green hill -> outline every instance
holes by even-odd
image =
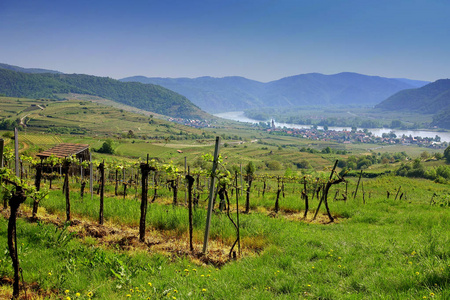
[[[450,108],[448,108],[444,110],[433,116],[432,126],[436,126],[442,128],[450,129]]]
[[[426,114],[435,114],[440,112],[443,110],[450,108],[450,79],[441,79],[420,88],[401,91],[388,98],[376,106],[376,108],[383,110],[414,111]]]
[[[108,99],[145,110],[173,117],[188,118],[204,118],[207,114],[190,102],[187,98],[160,86],[149,84],[144,84],[133,82],[126,83],[106,77],[99,77],[87,75],[71,74],[59,74],[43,73],[33,74],[14,71],[0,68],[0,94],[11,97],[61,99],[65,98],[64,94],[72,93],[96,96]]]
[[[60,74],[63,73],[58,71],[45,69],[37,68],[24,68],[17,66],[0,63],[0,68],[2,69],[6,69],[19,72],[28,73],[49,73]]]

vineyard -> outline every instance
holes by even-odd
[[[2,294],[17,297],[40,299],[286,299],[298,298],[311,299],[448,299],[450,295],[450,243],[449,186],[423,179],[399,177],[390,174],[367,179],[362,171],[351,177],[346,171],[337,168],[338,160],[323,170],[301,175],[297,173],[279,175],[258,173],[251,161],[243,165],[228,162],[217,153],[206,153],[196,165],[186,162],[184,167],[152,158],[134,160],[99,160],[80,162],[72,157],[61,159],[54,157],[41,161],[31,156],[21,155],[18,175],[14,171],[15,154],[7,146],[3,152],[5,166],[2,170],[2,241],[5,251],[0,251],[0,274],[2,278]],[[27,136],[28,142],[41,144],[52,143],[46,138]]]

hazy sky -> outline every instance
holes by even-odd
[[[117,78],[138,75],[157,77],[241,76],[265,82],[288,76],[313,72],[332,74],[346,71],[386,77],[399,77],[432,81],[450,77],[450,1],[446,0],[247,0],[162,0],[155,1],[77,0],[0,0],[0,62],[28,68],[41,68],[57,70],[66,73],[78,73]]]

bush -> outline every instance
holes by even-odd
[[[447,162],[450,163],[450,146],[446,148],[443,155]]]
[[[277,161],[273,160],[266,163],[267,167],[271,170],[280,170],[282,167],[281,163]]]
[[[111,139],[107,139],[103,144],[102,147],[97,150],[96,151],[96,152],[101,153],[110,154],[114,154],[115,152],[115,151],[112,146],[112,141]]]

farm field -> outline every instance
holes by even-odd
[[[36,165],[35,154],[62,142],[89,144],[92,151],[99,149],[110,139],[115,154],[92,152],[94,163],[92,200],[89,179],[73,172],[68,176],[71,220],[67,222],[67,196],[63,193],[64,175],[58,164],[41,180],[40,187],[48,196],[40,201],[36,220],[32,218],[33,196],[29,196],[20,207],[17,229],[18,255],[28,298],[34,299],[450,299],[450,187],[445,173],[448,167],[442,156],[443,150],[431,150],[423,147],[356,144],[345,145],[270,134],[248,125],[218,120],[209,128],[198,129],[89,102],[80,99],[49,104],[44,110],[31,110],[29,126],[19,133],[19,142],[23,163],[22,176],[30,186],[35,184]],[[202,254],[207,214],[210,161],[216,135],[221,137],[218,185],[229,195],[229,203],[217,196],[211,220],[208,254]],[[0,298],[11,298],[13,271],[7,245],[7,231],[10,208],[2,205],[0,247]],[[153,169],[148,180],[148,205],[145,242],[139,241],[142,192],[140,167],[148,155]],[[193,193],[198,202],[192,211],[193,250],[189,250],[189,215],[185,162],[195,181]],[[46,100],[19,100],[24,106],[14,106],[18,99],[1,98],[11,104],[6,114],[23,117],[27,108]],[[444,170],[436,180],[395,176],[400,171],[422,171],[422,178],[440,168]],[[103,204],[104,224],[99,224],[101,161],[106,168]],[[372,160],[354,170],[348,170],[351,160],[368,157]],[[13,144],[10,131],[1,131],[9,154]],[[343,176],[345,181],[332,183],[323,204],[324,185]],[[4,202],[13,186],[3,184],[0,190]],[[238,211],[239,215],[240,253],[236,242]],[[341,166],[329,177],[336,160],[346,164]],[[13,168],[13,160],[8,155],[7,168]],[[81,129],[70,134],[60,128]],[[327,215],[327,204],[333,220]],[[84,197],[80,195],[83,183]]]

